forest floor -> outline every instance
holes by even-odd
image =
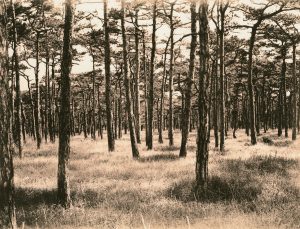
[[[18,226],[25,228],[176,228],[239,228],[300,228],[300,137],[294,142],[283,137],[278,138],[275,131],[264,134],[258,138],[258,145],[250,146],[250,139],[245,135],[243,130],[238,130],[238,139],[233,139],[230,132],[226,142],[226,152],[224,156],[214,147],[213,136],[210,147],[208,192],[205,198],[198,198],[193,191],[195,176],[195,168],[196,134],[191,132],[188,150],[188,156],[184,160],[178,157],[181,136],[179,131],[175,133],[175,147],[168,147],[168,140],[164,138],[164,144],[158,144],[156,134],[154,138],[155,146],[153,151],[147,151],[144,143],[140,145],[141,158],[137,160],[132,160],[129,135],[123,135],[122,139],[116,141],[116,152],[107,153],[107,139],[99,139],[95,141],[78,136],[71,138],[70,174],[72,209],[66,210],[56,205],[57,155],[58,144],[43,144],[40,150],[36,150],[34,141],[29,140],[24,147],[24,156],[22,160],[15,158],[16,205]],[[271,144],[266,144],[261,140],[264,135],[274,140]]]

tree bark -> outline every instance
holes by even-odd
[[[292,103],[293,109],[293,113],[292,130],[292,140],[296,140],[297,132],[296,134],[297,124],[297,93],[298,95],[297,87],[297,83],[296,66],[296,45],[294,42],[293,47],[293,63],[292,67],[293,81],[293,99]]]
[[[163,69],[163,75],[160,95],[159,112],[158,134],[159,136],[158,142],[162,144],[163,142],[163,134],[162,136],[163,130],[164,110],[164,104],[165,86],[167,77],[166,76],[166,64],[167,52],[170,41],[170,39],[168,39],[164,52]]]
[[[14,178],[13,153],[12,125],[12,114],[10,108],[11,98],[9,94],[8,71],[8,55],[7,28],[6,1],[2,1],[0,4],[0,15],[3,16],[3,20],[0,25],[0,175],[0,210],[4,212],[4,216],[6,216],[5,222],[9,228],[17,228],[16,220],[15,207],[15,201],[14,197],[15,193]]]
[[[170,22],[170,59],[169,78],[169,107],[168,132],[169,142],[169,146],[173,146],[174,145],[173,126],[173,87],[174,89],[173,81],[173,77],[174,57],[174,26],[173,19],[174,3],[172,3],[171,6],[169,18]]]
[[[94,141],[96,138],[96,111],[95,113],[96,107],[96,80],[95,63],[95,57],[93,54],[92,59],[93,68],[92,79],[92,117],[91,132],[91,136]]]
[[[15,124],[16,142],[18,149],[19,157],[22,158],[23,156],[22,149],[23,151],[22,146],[23,144],[21,135],[22,125],[21,101],[20,80],[19,59],[18,47],[17,38],[16,19],[15,18],[15,9],[13,0],[11,0],[12,13],[13,31],[13,46],[14,64],[14,68],[16,84],[16,89],[15,87],[16,92],[15,109],[16,109]]]
[[[147,111],[148,119],[148,127],[147,129],[148,131],[147,138],[148,136],[147,143],[148,150],[151,150],[153,147],[153,121],[154,93],[154,72],[156,45],[156,28],[157,4],[157,0],[154,1],[153,9],[152,32],[152,43],[151,56],[150,69],[149,84],[149,88],[148,105],[147,103],[148,109],[148,113]]]
[[[126,105],[128,117],[128,121],[130,134],[131,147],[132,151],[132,155],[135,159],[139,157],[139,151],[137,146],[136,139],[133,116],[132,105],[130,89],[130,78],[128,72],[128,58],[126,34],[125,25],[125,17],[124,0],[122,0],[121,5],[122,3],[121,16],[122,37],[123,44],[122,42],[123,49],[124,75],[124,83],[126,95]]]
[[[112,113],[111,102],[111,81],[110,62],[111,64],[110,57],[110,45],[109,30],[108,26],[107,7],[107,0],[104,0],[104,26],[105,46],[104,45],[105,53],[105,95],[106,109],[106,113],[107,123],[106,121],[107,128],[108,146],[108,150],[112,153],[115,149],[115,141],[113,133],[112,124],[112,116],[111,111]]]
[[[249,56],[248,63],[248,90],[249,104],[250,122],[251,140],[251,144],[254,145],[257,143],[256,137],[255,124],[255,111],[254,102],[253,83],[253,68],[252,70],[253,62],[253,52],[255,40],[256,33],[259,26],[261,22],[259,20],[252,28],[250,42],[248,56]]]
[[[223,4],[223,0],[221,0],[220,9],[220,36],[219,34],[220,42],[220,47],[219,51],[220,57],[220,151],[223,152],[225,151],[225,102],[224,89],[225,85],[224,84],[225,71],[224,56],[224,33],[225,13],[226,9]]]
[[[134,81],[135,89],[135,114],[135,121],[136,137],[137,143],[141,144],[140,123],[140,92],[139,88],[140,68],[140,64],[139,45],[140,44],[139,37],[139,12],[137,8],[135,11],[135,49],[136,53],[135,58],[135,75],[134,73],[135,79],[135,83]]]
[[[36,31],[36,39],[35,43],[36,49],[36,58],[35,77],[35,108],[34,106],[35,112],[35,128],[37,144],[37,148],[39,149],[41,144],[40,122],[40,98],[39,79],[39,42],[40,32],[38,31]]]
[[[195,60],[195,56],[197,37],[196,32],[197,29],[196,24],[197,20],[196,5],[194,1],[191,4],[190,8],[191,14],[191,31],[192,37],[191,39],[190,50],[189,71],[187,79],[187,86],[185,96],[185,104],[183,112],[182,122],[182,133],[181,146],[179,156],[182,157],[186,157],[187,153],[187,148],[186,148],[189,132],[190,117],[191,111],[192,88],[193,80],[194,80]]]
[[[208,9],[208,5],[207,0],[203,0],[200,4],[199,11],[199,28],[200,50],[200,58],[199,80],[198,109],[198,125],[197,142],[196,165],[196,180],[197,192],[204,193],[207,186],[208,174],[208,156],[209,152],[208,145],[207,133],[208,129],[208,120],[207,115],[208,106],[207,102],[208,78],[208,62],[209,58],[208,35],[209,31],[208,26],[208,19],[207,15]]]
[[[57,196],[59,204],[66,208],[70,207],[71,203],[70,195],[69,174],[68,176],[69,171],[68,166],[69,162],[70,150],[70,88],[70,76],[72,65],[72,38],[73,16],[73,0],[66,0],[65,11],[64,37],[63,42],[63,49],[61,69],[60,93],[60,97],[61,105],[60,103],[59,126],[59,136],[58,169],[58,191]]]

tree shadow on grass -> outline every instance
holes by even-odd
[[[171,161],[178,160],[179,158],[179,156],[174,154],[157,154],[155,155],[148,156],[146,157],[142,157],[137,160],[140,162],[150,162],[167,161]]]
[[[184,202],[198,201],[202,202],[215,203],[222,202],[226,204],[232,202],[240,203],[248,210],[253,211],[257,207],[257,203],[262,200],[266,202],[270,205],[271,202],[291,202],[292,200],[299,199],[299,193],[292,184],[290,184],[288,178],[290,169],[295,169],[298,165],[298,161],[292,159],[288,159],[280,157],[270,157],[256,156],[246,160],[236,159],[225,160],[221,162],[218,169],[222,175],[214,175],[209,177],[206,189],[200,193],[200,192],[196,190],[196,184],[194,179],[186,179],[174,184],[166,190],[166,196]],[[269,197],[271,192],[274,192],[274,196]],[[272,179],[272,182],[268,183],[268,179]]]
[[[245,180],[239,180],[231,178],[222,178],[217,176],[213,176],[209,178],[205,192],[200,192],[196,190],[196,185],[195,181],[187,180],[183,180],[179,183],[175,183],[172,187],[167,190],[167,196],[185,202],[197,201],[210,203],[227,202],[234,201],[241,202],[245,201],[249,202],[254,200],[260,192],[260,188],[258,184],[254,185],[251,182],[250,184]]]
[[[15,196],[16,208],[35,208],[41,206],[57,206],[57,189],[39,189],[19,188],[15,189]],[[103,195],[95,191],[88,189],[82,191],[71,191],[71,201],[75,206],[79,200],[84,200],[85,203],[90,206],[104,201]]]
[[[52,189],[37,189],[21,188],[17,188],[15,191],[15,195],[16,207],[18,208],[23,207],[21,208],[31,207],[35,207],[41,205],[41,204],[46,205],[52,205],[56,204],[57,200],[56,196],[57,194],[56,190]]]
[[[29,226],[44,225],[51,224],[52,218],[60,219],[62,214],[64,214],[65,210],[64,208],[57,204],[57,189],[40,189],[20,188],[16,188],[15,193],[16,215],[18,224],[24,223]],[[76,190],[71,192],[71,200],[74,207],[80,206],[81,201],[82,202],[90,207],[92,207],[102,201],[104,201],[101,194],[95,191],[91,190],[85,190],[84,192],[80,192]]]

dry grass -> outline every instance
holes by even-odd
[[[71,209],[65,210],[56,205],[57,144],[44,144],[41,149],[37,151],[33,142],[28,142],[25,147],[25,156],[23,160],[15,159],[15,172],[17,215],[18,225],[28,228],[210,228],[300,228],[300,173],[299,169],[300,147],[300,139],[293,143],[288,141],[284,138],[277,138],[272,132],[265,135],[271,137],[274,144],[270,145],[264,143],[261,136],[256,146],[251,146],[247,137],[240,131],[237,139],[233,139],[230,135],[226,141],[226,155],[220,155],[219,151],[211,146],[209,166],[210,174],[207,193],[198,194],[194,191],[195,143],[195,133],[191,133],[188,156],[185,160],[178,158],[180,138],[180,133],[175,133],[175,147],[168,147],[167,138],[162,146],[156,143],[153,151],[147,151],[143,143],[140,147],[142,157],[138,160],[132,160],[128,135],[116,142],[116,152],[107,154],[107,143],[105,139],[94,141],[78,136],[73,138],[71,144],[72,149],[70,165],[70,175],[73,205]]]

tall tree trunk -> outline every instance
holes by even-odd
[[[55,117],[53,117],[55,113],[54,105],[55,95],[55,58],[54,54],[52,54],[52,58],[51,75],[51,83],[52,83],[51,88],[50,90],[50,85],[48,85],[49,87],[49,93],[50,93],[49,100],[49,119],[48,117],[49,124],[49,128],[50,140],[53,144],[55,141]],[[51,91],[51,94],[50,92]]]
[[[22,134],[24,145],[26,142],[26,129],[25,131],[26,118],[23,106],[23,103],[21,99],[21,119],[22,117],[21,122]]]
[[[83,98],[82,96],[83,106],[83,120],[82,122],[84,134],[84,138],[87,138],[87,119],[86,104],[86,100],[85,93],[83,90],[82,94]]]
[[[257,143],[256,137],[255,124],[255,109],[254,102],[253,83],[253,52],[255,40],[256,33],[259,26],[261,22],[257,22],[252,28],[250,40],[249,49],[248,56],[249,54],[248,65],[248,92],[249,104],[250,122],[251,140],[251,144],[254,145]]]
[[[41,144],[40,122],[40,98],[39,79],[39,42],[40,32],[38,31],[36,31],[36,39],[35,43],[36,49],[36,58],[35,77],[35,113],[35,128],[37,144],[37,148],[39,149]]]
[[[285,136],[287,139],[288,135],[288,109],[287,104],[286,87],[286,67],[285,54],[284,56],[282,66],[282,71],[281,75],[282,79],[282,90],[283,108],[283,118],[285,130]]]
[[[0,175],[0,211],[4,210],[4,214],[2,214],[8,218],[2,220],[5,220],[8,227],[13,228],[17,228],[16,220],[15,207],[15,201],[14,197],[15,193],[14,186],[14,176],[13,155],[12,122],[12,114],[10,108],[11,98],[9,94],[8,71],[8,53],[7,32],[6,27],[7,23],[6,8],[6,1],[2,1],[0,4],[0,14],[4,20],[0,22],[0,90]]]
[[[224,55],[224,33],[225,13],[226,9],[223,4],[223,0],[221,0],[220,9],[220,26],[221,24],[219,37],[220,39],[220,46],[219,50],[220,56],[220,151],[223,152],[225,151],[225,108],[224,83],[225,72]]]
[[[173,86],[174,88],[173,81],[173,77],[174,57],[174,26],[173,19],[174,3],[172,3],[171,6],[169,18],[170,22],[170,59],[169,78],[169,118],[168,132],[169,142],[169,146],[173,146],[174,145],[173,126]]]
[[[106,121],[107,128],[108,146],[108,150],[112,152],[113,151],[115,150],[115,141],[113,133],[112,125],[112,121],[111,94],[111,81],[110,62],[111,64],[110,57],[110,42],[108,25],[107,6],[107,0],[104,0],[104,26],[105,46],[104,45],[105,53],[105,95],[106,109],[106,113],[107,123]]]
[[[155,0],[153,5],[153,9],[152,32],[152,41],[151,58],[150,67],[149,86],[149,91],[148,102],[147,107],[148,105],[148,113],[147,111],[148,118],[148,129],[147,127],[148,132],[147,137],[148,137],[147,144],[148,150],[151,150],[153,147],[153,121],[154,93],[154,72],[156,45],[156,26],[157,6],[157,0]]]
[[[98,97],[98,132],[99,130],[98,135],[100,135],[100,138],[103,139],[103,135],[102,122],[102,114],[101,110],[100,95],[100,85],[99,83],[97,95]]]
[[[71,206],[71,202],[70,195],[69,174],[68,176],[69,171],[68,166],[69,162],[70,150],[70,89],[70,76],[72,65],[72,38],[73,16],[73,0],[66,0],[65,11],[64,37],[62,62],[61,66],[62,74],[61,72],[60,98],[61,104],[60,108],[59,121],[59,136],[58,169],[58,190],[57,197],[60,204],[66,208]]]
[[[128,72],[128,58],[126,34],[125,25],[125,17],[124,0],[122,0],[121,5],[122,3],[121,17],[122,37],[123,52],[124,72],[124,83],[126,95],[126,105],[128,117],[128,121],[130,134],[131,147],[132,151],[132,155],[135,159],[139,157],[139,152],[136,141],[135,136],[136,138],[135,132],[133,116],[132,105],[130,89],[130,78]]]
[[[135,11],[135,47],[136,51],[135,60],[135,75],[134,73],[135,79],[135,83],[134,81],[135,89],[135,114],[135,121],[136,137],[137,143],[141,144],[140,123],[140,92],[139,88],[140,68],[140,64],[139,45],[140,41],[139,40],[139,12],[137,8]]]
[[[219,132],[218,123],[218,116],[219,110],[218,101],[218,54],[217,54],[215,70],[214,79],[214,85],[211,86],[214,88],[214,99],[213,116],[213,121],[214,131],[215,147],[218,148],[219,146],[219,135],[218,130]],[[219,42],[219,41],[217,41],[217,45]],[[218,35],[216,36],[218,37]],[[218,40],[218,38],[216,39]]]
[[[49,118],[48,120],[49,114],[48,116],[49,110],[49,88],[50,90],[49,85],[49,62],[50,60],[48,48],[48,44],[46,44],[46,64],[45,69],[46,67],[45,78],[45,128],[44,126],[45,133],[44,138],[45,136],[45,140],[46,144],[48,140],[48,136],[49,128],[48,130],[49,124]],[[47,35],[46,38],[47,40]]]
[[[14,4],[13,0],[11,0],[12,13],[13,29],[13,45],[14,65],[15,78],[16,84],[16,89],[15,87],[16,93],[15,107],[16,111],[15,126],[14,125],[16,136],[16,141],[18,149],[19,157],[21,158],[23,157],[22,148],[22,139],[21,135],[22,125],[21,101],[20,80],[19,59],[18,47],[17,38],[17,31],[16,26],[15,11]]]
[[[199,27],[200,49],[200,59],[199,80],[198,109],[198,125],[197,142],[196,165],[196,182],[197,190],[201,193],[205,192],[207,186],[208,174],[208,156],[209,152],[208,145],[207,133],[208,129],[208,123],[207,112],[208,108],[207,101],[207,93],[209,80],[208,79],[208,63],[209,59],[208,36],[209,31],[208,24],[208,18],[207,14],[208,10],[208,5],[207,0],[203,0],[200,4],[199,11]]]
[[[146,52],[145,35],[143,31],[143,64],[144,82],[144,107],[145,115],[144,119],[145,123],[145,132],[146,146],[148,146],[148,133],[149,135],[148,128],[148,92],[148,75],[146,59]]]
[[[195,60],[195,54],[197,38],[196,29],[197,31],[196,22],[197,20],[196,5],[194,1],[192,1],[191,4],[190,8],[191,14],[191,31],[192,37],[191,39],[190,50],[189,71],[187,79],[187,86],[185,96],[185,105],[183,110],[182,125],[182,133],[181,146],[179,156],[182,157],[186,157],[187,153],[187,148],[186,148],[189,132],[189,127],[191,108],[192,90],[192,86],[194,78]]]
[[[163,69],[163,76],[162,80],[160,100],[159,112],[158,134],[159,136],[158,142],[162,144],[163,142],[163,138],[162,134],[163,130],[164,110],[164,102],[165,86],[167,77],[166,76],[166,62],[168,46],[170,42],[170,38],[169,38],[166,45],[164,52]]]
[[[294,42],[293,47],[293,63],[292,67],[293,81],[293,105],[292,103],[293,109],[293,113],[292,130],[292,140],[296,140],[297,118],[297,93],[298,95],[297,87],[297,83],[296,66],[296,45]]]
[[[91,132],[91,136],[94,141],[96,138],[96,119],[95,115],[96,105],[96,81],[95,83],[96,79],[95,64],[95,57],[93,54],[92,59],[93,68],[92,79],[92,117]]]

